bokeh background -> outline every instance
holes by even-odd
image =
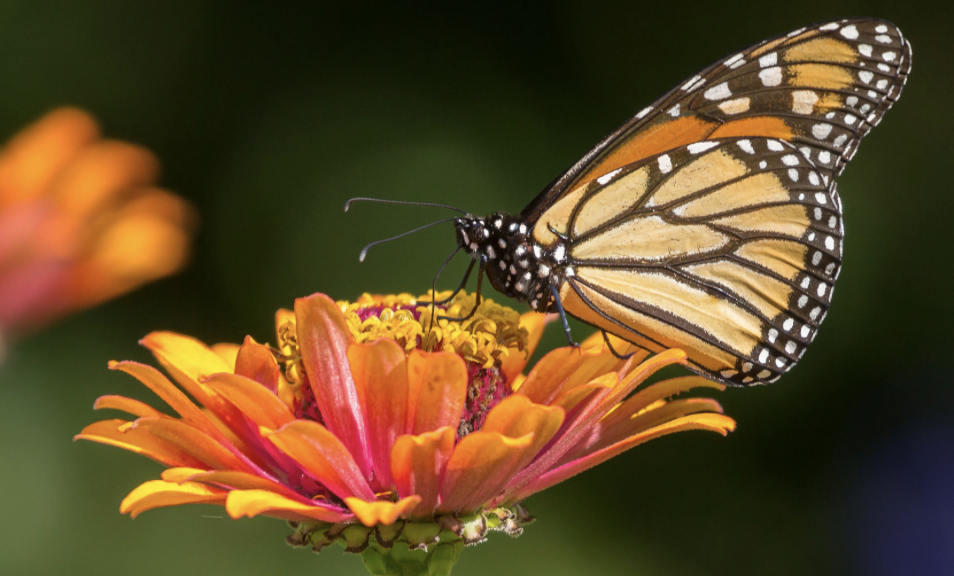
[[[954,437],[952,195],[954,59],[951,3],[838,0],[685,2],[409,3],[63,0],[6,0],[0,6],[0,134],[11,134],[52,107],[67,103],[87,108],[101,120],[107,135],[147,145],[164,161],[163,185],[192,200],[203,216],[194,259],[186,272],[64,321],[16,344],[0,372],[0,573],[20,575],[365,574],[360,559],[335,548],[316,555],[285,546],[286,525],[271,519],[231,521],[219,508],[194,506],[152,511],[133,521],[117,512],[123,495],[161,470],[151,461],[93,443],[72,444],[71,436],[97,417],[90,408],[97,395],[117,393],[151,400],[135,379],[105,370],[108,359],[150,360],[136,340],[154,329],[176,330],[208,341],[273,340],[272,312],[315,290],[350,299],[365,291],[422,293],[455,240],[446,226],[373,250],[363,265],[356,258],[364,243],[446,216],[438,210],[362,205],[343,215],[343,200],[355,195],[451,203],[473,212],[516,211],[605,134],[682,79],[728,53],[775,34],[829,18],[870,15],[897,22],[914,46],[914,70],[903,96],[840,179],[848,232],[845,261],[833,307],[815,344],[796,370],[771,387],[723,392],[718,398],[740,425],[728,438],[694,432],[656,440],[527,501],[539,521],[515,541],[501,535],[465,553],[454,574],[796,575],[954,574]],[[463,270],[463,259],[445,277],[450,288]],[[563,344],[555,329],[543,347]]]

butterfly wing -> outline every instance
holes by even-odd
[[[627,165],[662,152],[704,140],[737,137],[769,137],[795,144],[806,158],[811,158],[825,182],[840,173],[855,151],[861,138],[875,125],[898,98],[911,66],[911,47],[894,24],[877,19],[849,19],[805,28],[762,42],[718,62],[695,75],[640,112],[605,139],[537,196],[520,215],[527,224],[536,224],[547,209],[575,188]]]
[[[726,383],[746,385],[773,381],[801,358],[827,311],[840,264],[843,233],[840,201],[833,187],[823,181],[819,167],[789,143],[762,137],[693,143],[641,161],[579,187],[559,200],[547,213],[555,240],[565,242],[568,258],[560,293],[565,312],[653,351],[676,346],[687,351],[692,368]]]

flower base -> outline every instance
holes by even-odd
[[[360,554],[369,572],[377,576],[448,576],[464,547],[484,542],[488,532],[499,531],[516,538],[533,519],[520,504],[510,506],[498,508],[459,518],[449,515],[439,517],[431,521],[399,521],[389,526],[381,525],[370,527],[359,524],[289,523],[297,530],[285,540],[294,547],[312,546],[313,551],[318,552],[334,543],[344,546],[346,552]]]

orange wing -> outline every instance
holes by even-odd
[[[545,189],[521,214],[525,222],[532,225],[557,200],[580,186],[623,167],[668,150],[706,140],[739,137],[770,137],[790,143],[815,164],[826,186],[853,155],[861,138],[875,125],[898,98],[911,66],[911,47],[894,24],[876,19],[849,19],[804,28],[760,43],[704,69],[634,116]]]

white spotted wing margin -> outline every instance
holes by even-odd
[[[614,164],[614,158],[625,156],[625,149],[651,150],[646,156],[705,139],[721,140],[732,137],[772,137],[795,144],[801,154],[815,163],[820,176],[827,183],[841,172],[856,151],[861,138],[879,121],[899,97],[911,68],[911,47],[898,28],[890,22],[869,18],[855,18],[816,24],[765,40],[721,59],[681,83],[623,124],[549,185],[523,210],[522,217],[531,225],[558,200],[581,185],[638,158],[629,158],[627,162]]]
[[[813,339],[828,310],[841,263],[843,236],[841,204],[833,184],[824,182],[817,166],[789,143],[769,138],[741,138],[694,143],[632,164],[606,178],[586,184],[562,229],[568,244],[569,264],[561,293],[568,313],[652,351],[682,347],[689,355],[690,368],[724,384],[745,386],[773,382],[798,362]],[[614,206],[611,218],[601,218],[608,202]]]

